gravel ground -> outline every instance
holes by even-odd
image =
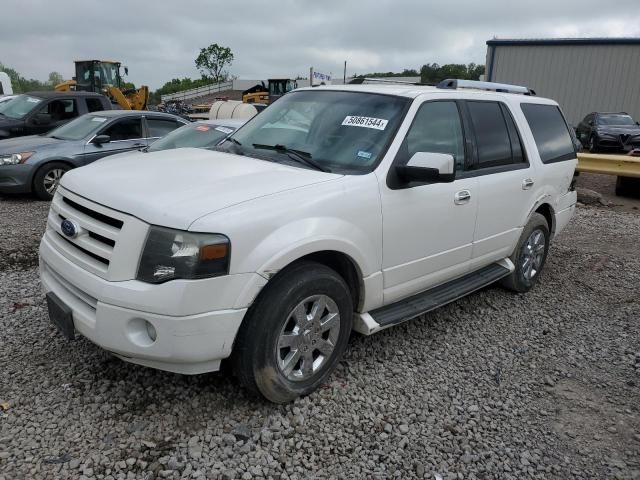
[[[193,478],[228,479],[399,478],[460,479],[585,478],[640,478],[640,307],[637,290],[640,280],[640,214],[601,207],[582,207],[552,248],[541,284],[528,294],[518,296],[493,286],[417,320],[369,337],[354,336],[344,360],[325,388],[288,406],[276,406],[249,396],[231,376],[219,373],[188,377],[142,368],[115,359],[83,339],[69,343],[49,325],[38,283],[35,251],[49,205],[24,198],[0,198],[0,222],[4,236],[0,252],[0,451],[0,480],[56,478],[118,479]]]

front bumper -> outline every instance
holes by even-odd
[[[0,193],[27,193],[31,191],[31,181],[33,169],[33,166],[29,164],[22,164],[18,165],[4,165],[0,166]]]
[[[230,355],[235,337],[249,305],[266,280],[257,274],[241,274],[194,281],[195,290],[199,292],[208,291],[207,298],[185,305],[184,296],[190,296],[184,281],[174,281],[159,285],[151,285],[133,280],[114,282],[103,279],[83,269],[60,254],[45,234],[40,246],[40,274],[43,291],[55,293],[71,310],[76,331],[99,346],[130,362],[176,373],[195,374],[218,370],[222,359]],[[156,333],[155,341],[149,336],[146,321],[152,325]],[[176,305],[182,306],[177,312]]]

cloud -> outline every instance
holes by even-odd
[[[423,0],[329,0],[306,2],[296,0],[227,2],[209,0],[136,2],[113,0],[106,4],[99,0],[56,0],[3,0],[0,15],[0,61],[18,70],[23,76],[46,79],[50,71],[60,71],[67,79],[73,75],[73,60],[84,58],[102,58],[120,60],[129,67],[131,81],[157,88],[173,77],[200,76],[193,62],[200,48],[215,42],[230,47],[236,56],[230,72],[243,78],[259,79],[274,76],[307,76],[310,65],[320,72],[340,74],[346,59],[349,74],[371,71],[399,71],[405,68],[417,68],[426,63],[485,63],[486,40],[492,38],[570,36],[640,36],[640,11],[635,0],[617,0],[615,9],[604,8],[601,0],[576,0],[568,2],[541,0],[524,8],[517,2],[502,0],[443,2],[427,2]]]

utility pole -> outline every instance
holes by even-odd
[[[343,84],[346,84],[346,72],[347,66],[347,62],[345,59],[344,66],[344,71],[343,80]]]
[[[310,67],[309,81],[309,85],[310,87],[313,86],[313,67]]]

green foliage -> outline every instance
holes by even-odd
[[[417,70],[413,69],[404,69],[403,71],[398,73],[390,72],[378,72],[356,75],[356,78],[376,78],[397,77],[416,77],[421,75]]]
[[[212,44],[207,47],[201,49],[199,54],[195,61],[196,66],[204,77],[208,77],[214,83],[222,82],[228,80],[228,73],[225,69],[226,66],[230,66],[234,59],[234,56],[230,48],[221,46],[217,44]]]
[[[480,76],[485,73],[485,66],[472,63],[466,64],[446,64],[441,66],[436,63],[423,65],[420,71],[421,81],[424,83],[437,83],[445,79],[450,78],[472,80],[478,80]]]
[[[0,61],[0,71],[7,73],[11,81],[14,93],[22,93],[30,91],[45,90],[53,90],[56,84],[60,83],[63,79],[62,75],[57,72],[50,72],[48,81],[43,82],[39,80],[22,77],[16,70],[4,65]]]
[[[175,78],[170,81],[165,83],[162,87],[157,90],[150,95],[150,102],[153,104],[158,104],[161,100],[161,95],[165,95],[185,90],[201,87],[212,83],[211,79],[204,76],[199,79],[184,78],[182,79]]]

